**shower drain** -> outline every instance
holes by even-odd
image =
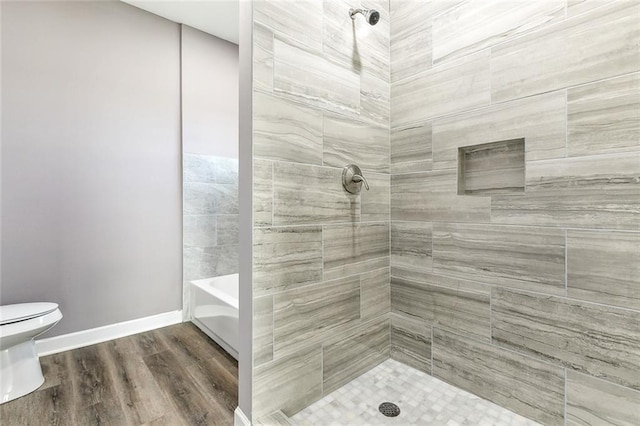
[[[388,417],[395,417],[399,415],[400,413],[400,409],[396,404],[389,402],[383,402],[379,407],[379,411],[384,415]]]

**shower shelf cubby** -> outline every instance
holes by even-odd
[[[500,194],[523,193],[525,189],[525,141],[523,137],[518,139],[506,140],[458,148],[458,195],[483,195]]]

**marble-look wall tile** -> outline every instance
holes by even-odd
[[[322,167],[276,162],[274,166],[273,182],[274,224],[279,225],[312,223],[351,222],[356,221],[360,213],[360,197],[348,194],[342,187],[342,170],[337,168]]]
[[[323,7],[322,0],[297,0],[294,2],[266,0],[257,0],[253,2],[253,16],[254,22],[257,22],[281,35],[291,38],[311,48],[318,50],[322,49],[322,40],[323,34],[322,19],[318,19],[323,15]]]
[[[390,21],[389,0],[361,0],[360,4],[362,8],[370,8],[375,9],[380,12],[380,18],[377,24],[373,27],[367,24],[362,20],[358,19],[358,24],[363,31],[357,35],[363,42],[359,47],[359,53],[362,63],[362,75],[366,74],[374,76],[387,83],[390,81],[389,68],[390,70]],[[348,4],[352,4],[350,0]]]
[[[274,41],[274,91],[292,99],[329,111],[341,113],[357,114],[360,107],[360,79],[358,74],[352,71],[326,59],[320,52],[309,49],[303,46],[290,44],[276,37]],[[274,2],[285,4],[290,2]],[[319,21],[317,16],[313,19]]]
[[[366,25],[366,23],[351,19],[348,13],[349,8],[356,8],[360,7],[358,0],[355,4],[349,4],[343,0],[323,0],[323,15],[322,20],[324,36],[322,50],[326,57],[333,61],[341,64],[346,68],[350,69],[356,73],[362,72],[362,64],[360,53],[362,38],[357,36],[357,32],[362,30],[362,24]]]
[[[253,81],[254,89],[264,90],[269,92],[273,92],[273,42],[274,36],[272,31],[264,26],[254,22],[253,29]]]
[[[361,325],[357,327],[345,336],[338,336],[323,346],[323,394],[327,395],[389,358],[389,318],[385,316]]]
[[[461,147],[521,138],[525,138],[525,157],[527,161],[565,157],[566,110],[565,93],[561,91],[502,104],[452,117],[434,121],[433,126],[433,153],[434,169],[453,168],[457,167],[457,149]]]
[[[239,219],[238,215],[216,215],[217,239],[216,241],[217,245],[221,245],[238,244],[239,240]]]
[[[568,103],[567,144],[568,156],[593,155],[598,154],[631,151],[640,151],[640,73],[629,75],[573,88],[568,90]]]
[[[216,214],[235,214],[235,215],[239,214],[238,197],[238,183],[233,184],[216,184],[211,188],[213,189],[212,193]]]
[[[546,425],[562,425],[564,412],[564,373],[563,369],[522,355],[445,331],[434,328],[432,347],[433,364],[432,369],[434,376],[520,414]]]
[[[365,6],[361,6],[360,1],[330,0],[324,0],[324,27],[323,52],[328,59],[340,63],[346,68],[350,69],[357,73],[367,73],[387,82],[389,81],[389,23],[388,2],[381,0],[369,0]],[[350,8],[360,8],[360,7],[377,9],[380,13],[380,19],[374,29],[360,16],[353,20],[349,16],[348,12]]]
[[[360,275],[360,316],[363,321],[369,320],[390,312],[390,280],[389,267],[364,273]]]
[[[567,0],[567,12],[568,18],[588,11],[594,8],[602,6],[611,3],[615,2],[617,0]],[[629,0],[634,1],[636,0]]]
[[[390,151],[389,136],[389,130],[384,127],[377,127],[342,116],[325,114],[323,123],[324,133],[324,166],[343,167],[348,164],[357,164],[363,171],[388,172]]]
[[[567,230],[567,295],[572,298],[640,310],[640,233]]]
[[[467,0],[433,18],[432,30],[433,34],[433,60],[434,64],[447,60],[470,54],[502,42],[506,39],[512,37],[541,28],[551,23],[564,19],[565,0],[526,1],[500,0],[489,2],[480,2]]]
[[[265,226],[272,225],[273,209],[273,164],[271,161],[254,159],[253,164],[253,197],[252,201],[254,226]]]
[[[432,122],[425,122],[406,127],[397,128],[391,130],[390,138],[391,148],[391,159],[392,173],[403,173],[419,171],[427,171],[431,170],[432,151]]]
[[[433,11],[433,2],[427,1],[404,1],[390,1],[391,31],[390,47],[391,55],[390,75],[392,83],[430,69],[432,64],[431,50],[431,15]]]
[[[622,309],[551,296],[518,292],[496,287],[492,293],[492,336],[494,344],[501,346],[629,387],[640,390],[640,312]]]
[[[216,197],[218,193],[218,189],[216,184],[212,183],[188,182],[184,182],[183,187],[183,215],[213,215],[217,213],[216,206]]]
[[[372,173],[363,173],[371,189],[367,191],[364,187],[360,193],[360,221],[364,222],[381,221],[388,221],[390,217],[390,175],[386,174]]]
[[[491,285],[475,281],[462,279],[454,277],[435,274],[430,272],[400,267],[396,267],[392,265],[391,272],[392,277],[394,277],[411,281],[435,285],[441,287],[446,287],[454,290],[458,290],[489,294],[491,290]]]
[[[390,118],[390,87],[389,83],[367,72],[360,73],[360,118],[361,118],[377,125],[388,126]]]
[[[532,225],[564,226],[592,228],[640,230],[640,152],[623,154],[577,157],[564,159],[530,162],[526,166],[526,187],[524,195],[501,195],[492,197],[491,221],[497,223]]]
[[[389,223],[367,223],[365,224],[329,225],[323,226],[324,249],[323,253],[324,271],[324,279],[332,279],[361,273],[389,266]]]
[[[217,245],[216,226],[216,215],[183,215],[183,247],[209,247]]]
[[[289,417],[285,415],[282,411],[279,410],[275,412],[261,418],[255,421],[254,421],[253,425],[258,426],[291,426],[292,424],[290,421]]]
[[[254,296],[269,294],[302,286],[307,284],[316,283],[322,280],[322,226],[298,226],[295,227],[255,228],[253,232],[253,286]]]
[[[259,158],[322,165],[323,147],[323,131],[322,112],[277,97],[273,95],[255,91],[253,98],[253,140],[254,158]]]
[[[266,362],[273,360],[273,296],[268,296],[258,297],[253,299],[253,361],[255,367]]]
[[[570,426],[611,425],[626,425],[630,426],[640,424],[640,392],[569,370],[567,374],[566,390],[567,394],[566,424]]]
[[[236,184],[238,179],[238,160],[235,158],[219,157],[210,155],[184,153],[183,158],[183,182],[190,182],[228,184]]]
[[[437,324],[443,327],[474,336],[480,339],[490,341],[490,302],[488,294],[465,291],[431,285],[400,278],[391,277],[391,298],[392,302],[391,309],[393,313],[412,318],[420,318],[430,323]]]
[[[360,279],[356,276],[304,287],[275,294],[274,299],[274,353],[277,358],[280,353],[291,351],[309,345],[309,340],[317,336],[321,333],[325,335],[333,329],[347,323],[355,323],[360,317]]]
[[[216,179],[216,175],[213,158],[212,156],[187,153],[183,153],[183,182],[215,183]]]
[[[391,265],[394,267],[403,267],[418,270],[432,271],[432,235],[433,227],[431,223],[427,222],[399,222],[395,221],[391,223]]]
[[[421,318],[414,318],[401,315],[391,314],[390,358],[410,366],[431,375],[431,325],[425,320]]]
[[[289,417],[316,401],[322,398],[322,381],[323,377],[322,360],[322,347],[318,345],[313,347],[304,349],[292,354],[258,366],[253,369],[253,409],[252,416],[257,419],[280,410]]]
[[[640,13],[640,4],[636,1],[615,2],[611,7],[604,7],[551,26],[545,29],[493,48],[491,54],[491,77],[492,101],[499,102],[546,92],[628,73],[640,70],[640,56],[636,48],[640,42],[640,34],[637,17]]]
[[[238,245],[226,245],[228,246],[200,247],[183,247],[184,277],[186,281],[197,279],[208,278],[225,275],[238,273]]]
[[[231,184],[237,186],[238,182],[238,174],[239,166],[238,159],[236,158],[218,157],[213,157],[213,163],[215,170],[215,183],[222,184]]]
[[[430,221],[434,222],[441,221],[464,222],[489,222],[491,199],[487,197],[457,196],[457,169],[434,171],[407,174],[391,175],[391,219],[402,221]]]
[[[467,224],[434,224],[433,237],[433,272],[493,284],[559,295],[565,295],[565,239],[563,230],[554,228],[527,227]]]
[[[394,128],[420,122],[430,118],[468,109],[489,105],[491,100],[490,93],[489,51],[484,51],[431,69],[391,85],[391,97],[393,101],[391,107],[391,127]]]

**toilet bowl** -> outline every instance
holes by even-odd
[[[39,360],[36,352],[34,339],[51,328],[63,317],[56,303],[24,303],[0,306],[0,404],[7,402],[25,395],[35,390],[43,384],[44,380]]]

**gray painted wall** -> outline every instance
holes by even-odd
[[[183,131],[183,152],[216,156],[221,157],[238,158],[238,45],[226,41],[187,26],[182,25],[182,109]]]
[[[2,261],[1,304],[46,300],[60,303],[65,318],[48,335],[66,333],[179,309],[181,305],[181,258],[180,81],[180,40],[179,25],[119,2],[2,3]]]

